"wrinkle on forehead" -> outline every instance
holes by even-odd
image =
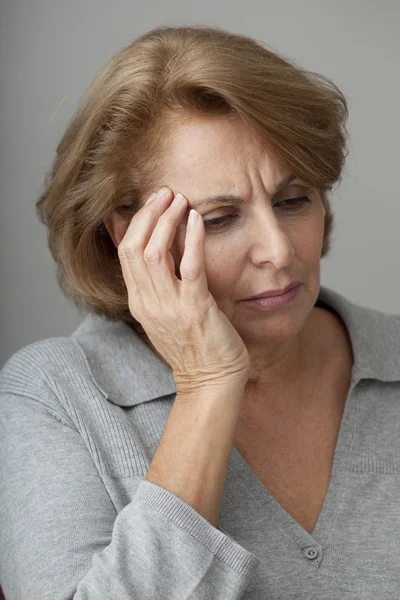
[[[282,178],[282,170],[263,146],[254,133],[238,120],[228,120],[220,117],[210,118],[197,118],[185,122],[172,134],[165,163],[165,176],[161,183],[170,186],[174,193],[181,192],[189,197],[196,196],[203,197],[208,195],[236,193],[243,196],[250,196],[253,190],[272,192]]]

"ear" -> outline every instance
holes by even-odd
[[[114,211],[104,222],[106,228],[117,249],[121,242],[124,237],[127,230],[129,226],[129,222],[126,222],[118,213]]]

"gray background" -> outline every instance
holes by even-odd
[[[141,33],[159,25],[213,25],[260,39],[270,48],[306,68],[327,75],[344,91],[349,103],[350,150],[342,184],[336,190],[332,200],[336,222],[331,255],[321,261],[321,283],[338,291],[354,302],[391,313],[400,314],[399,239],[400,213],[399,147],[400,131],[399,104],[400,0],[255,0],[237,1],[206,0],[191,2],[181,0],[143,2],[123,0],[2,0],[0,7],[0,218],[1,334],[0,365],[18,349],[36,340],[70,334],[81,321],[81,316],[62,294],[56,281],[55,266],[47,246],[45,227],[36,218],[34,204],[41,190],[46,169],[50,166],[57,143],[90,82],[110,56]]]

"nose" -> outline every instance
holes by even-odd
[[[261,264],[265,262],[272,262],[277,269],[282,269],[291,263],[293,259],[295,251],[290,239],[280,224],[275,215],[272,208],[268,208],[268,214],[262,213],[259,210],[252,226],[249,238],[249,254],[254,264]]]

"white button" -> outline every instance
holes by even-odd
[[[308,547],[303,550],[303,552],[304,556],[309,560],[313,560],[317,558],[318,554],[318,550],[316,548],[312,547]]]

